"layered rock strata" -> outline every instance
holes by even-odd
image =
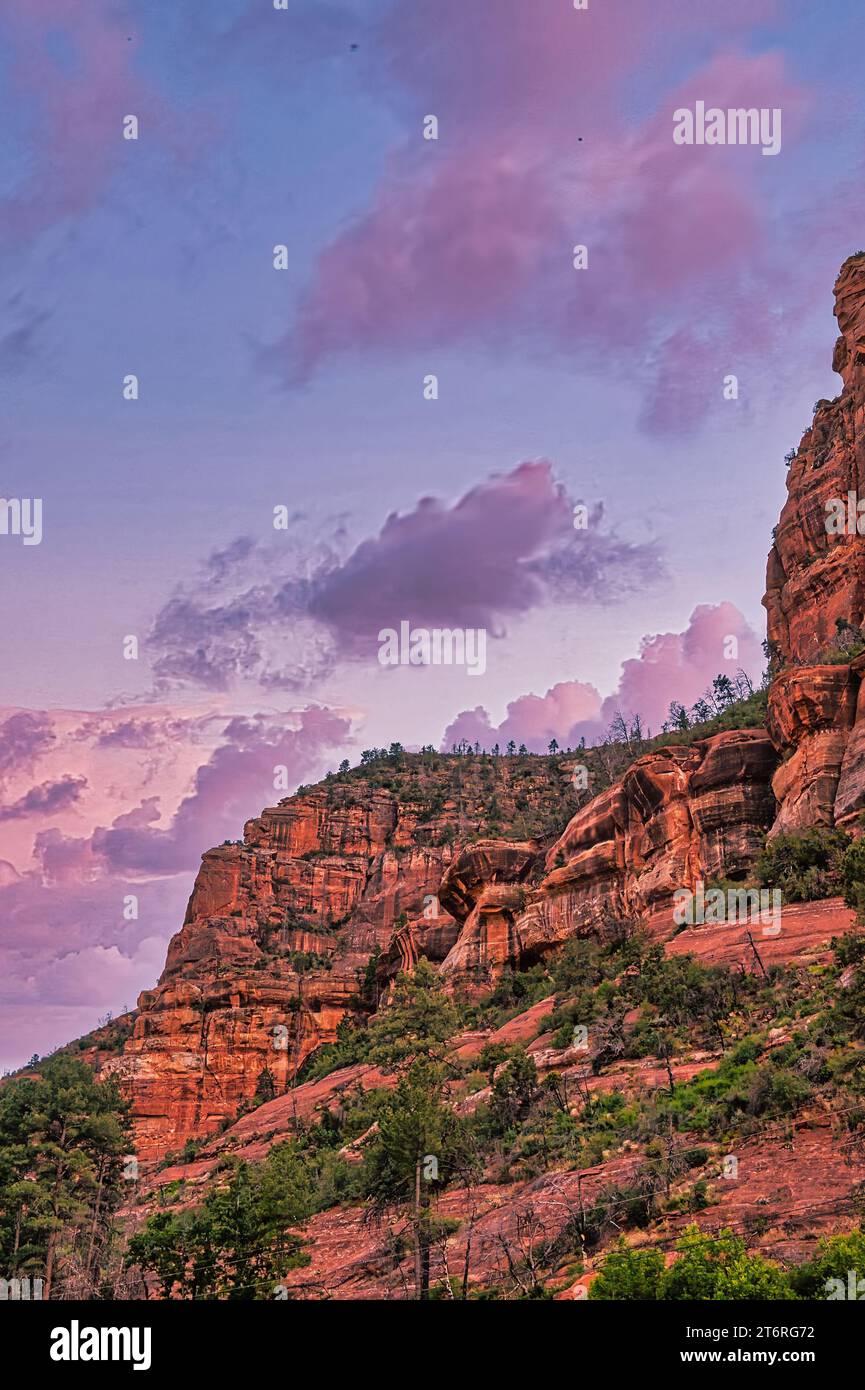
[[[835,284],[835,312],[840,331],[832,364],[844,386],[838,398],[818,401],[812,422],[790,462],[787,499],[780,516],[768,562],[766,586],[767,634],[774,663],[781,669],[769,692],[769,729],[784,760],[773,784],[780,810],[772,833],[801,829],[813,824],[838,824],[858,832],[858,816],[865,807],[865,693],[861,690],[865,655],[865,455],[865,253],[846,260]]]

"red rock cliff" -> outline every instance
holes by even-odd
[[[453,859],[442,884],[441,902],[463,926],[457,941],[440,968],[455,983],[490,986],[508,965],[524,969],[573,936],[603,935],[621,922],[639,919],[660,937],[674,934],[674,891],[711,879],[742,877],[759,851],[776,810],[770,783],[778,758],[766,731],[749,729],[724,732],[690,745],[659,748],[637,759],[623,777],[577,812],[536,868],[536,845],[491,843],[468,846]]]
[[[396,969],[410,967],[419,953],[443,962],[457,939],[460,927],[437,895],[458,838],[470,838],[492,823],[510,832],[564,821],[575,803],[565,776],[549,758],[469,759],[408,757],[344,780],[332,778],[308,792],[286,800],[246,824],[243,840],[205,853],[182,928],[169,945],[165,968],[156,988],[141,994],[133,1036],[108,1068],[120,1075],[132,1100],[138,1152],[145,1159],[161,1157],[189,1137],[206,1138],[253,1100],[261,1071],[270,1070],[277,1093],[284,1092],[312,1050],[332,1040],[345,1013],[371,1008]],[[376,951],[382,955],[377,980],[363,982]]]
[[[780,810],[773,832],[803,828],[816,823],[853,826],[865,804],[865,697],[861,690],[863,619],[865,615],[865,538],[855,526],[855,503],[865,496],[865,253],[846,260],[835,285],[835,312],[840,330],[832,365],[842,376],[843,390],[834,401],[821,400],[788,470],[788,498],[782,510],[768,562],[766,587],[767,633],[779,672],[770,689],[768,726],[783,760],[773,783]],[[846,507],[852,493],[854,521],[853,533],[832,530],[833,501]]]
[[[172,940],[158,987],[141,995],[134,1031],[121,1060],[109,1063],[130,1086],[140,1153],[156,1156],[189,1136],[208,1136],[254,1099],[259,1074],[267,1067],[282,1094],[314,1048],[333,1039],[345,1013],[372,1007],[396,971],[426,954],[454,986],[486,989],[509,967],[525,968],[574,935],[605,932],[621,919],[641,918],[658,936],[673,934],[673,893],[699,880],[745,876],[770,825],[776,831],[823,823],[854,824],[865,805],[865,635],[865,540],[858,535],[833,535],[826,529],[826,502],[865,492],[865,254],[844,263],[835,288],[840,331],[834,361],[844,386],[837,400],[821,402],[790,467],[787,497],[769,560],[765,602],[777,673],[769,694],[768,730],[740,730],[648,752],[588,804],[579,805],[560,762],[535,758],[397,758],[392,767],[360,770],[280,803],[246,825],[243,841],[206,853],[181,932]]]

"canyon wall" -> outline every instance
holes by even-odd
[[[788,470],[788,496],[780,516],[768,562],[766,588],[767,634],[777,674],[769,690],[768,727],[783,760],[773,784],[780,809],[772,833],[801,829],[813,824],[839,825],[858,831],[858,816],[865,807],[865,693],[861,690],[865,643],[861,635],[865,613],[865,541],[855,525],[857,500],[865,497],[865,253],[846,260],[835,284],[835,312],[839,328],[832,366],[842,376],[843,390],[835,400],[820,400]],[[840,501],[846,509],[853,494],[853,533],[827,530],[828,502]]]
[[[283,1092],[307,1057],[319,1044],[333,1041],[344,1013],[365,1007],[361,980],[374,951],[387,949],[400,913],[422,917],[425,895],[435,894],[452,852],[449,844],[423,845],[415,835],[416,813],[390,792],[375,787],[346,797],[325,786],[271,808],[246,825],[243,840],[205,853],[182,928],[170,943],[165,968],[156,988],[140,995],[134,1033],[114,1067],[132,1096],[139,1155],[157,1158],[186,1137],[210,1135],[253,1099],[261,1071],[270,1070],[277,1093]],[[443,916],[436,924],[446,954],[449,919]]]
[[[775,811],[769,783],[777,760],[767,733],[746,729],[645,754],[618,781],[575,812],[566,759],[441,757],[427,768],[421,755],[408,755],[398,769],[332,779],[281,803],[246,824],[243,840],[205,853],[181,930],[172,940],[159,984],[140,996],[132,1037],[106,1067],[120,1077],[132,1099],[139,1157],[157,1161],[188,1139],[210,1137],[252,1103],[290,1090],[308,1057],[322,1044],[334,1042],[342,1018],[367,1014],[385,998],[395,974],[425,956],[437,964],[449,985],[476,994],[492,988],[505,970],[527,968],[571,936],[612,933],[619,921],[639,917],[658,935],[672,934],[673,891],[697,880],[742,875],[758,850]]]

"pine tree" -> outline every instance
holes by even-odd
[[[5,1197],[0,1208],[0,1255],[3,1267],[12,1274],[43,1274],[43,1297],[50,1298],[59,1270],[71,1277],[73,1270],[91,1291],[95,1288],[113,1231],[113,1215],[123,1196],[123,1155],[131,1150],[127,1109],[113,1081],[98,1082],[87,1064],[60,1053],[40,1064],[40,1076],[11,1079],[0,1091],[0,1186]]]

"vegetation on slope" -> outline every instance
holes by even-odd
[[[294,1215],[299,1227],[315,1211],[358,1202],[389,1220],[394,1259],[412,1255],[409,1297],[544,1297],[589,1264],[601,1269],[592,1297],[697,1298],[826,1297],[825,1282],[847,1245],[829,1242],[808,1266],[788,1269],[747,1251],[748,1231],[726,1232],[710,1239],[691,1229],[678,1242],[680,1257],[668,1272],[647,1244],[672,1214],[698,1213],[710,1203],[731,1145],[766,1134],[783,1134],[796,1117],[814,1107],[836,1114],[842,1142],[858,1147],[865,1139],[865,941],[857,934],[836,941],[836,962],[824,968],[768,970],[766,978],[702,965],[687,956],[670,958],[635,934],[605,948],[588,941],[571,941],[541,980],[537,969],[527,973],[525,997],[555,993],[556,1009],[540,1026],[555,1030],[554,1045],[567,1045],[578,1022],[587,1026],[592,1047],[584,1065],[540,1075],[527,1044],[489,1044],[476,1059],[460,1064],[449,1046],[457,1030],[479,1023],[477,1008],[446,997],[433,970],[422,961],[413,976],[400,978],[393,1006],[356,1031],[355,1054],[395,1074],[396,1089],[362,1094],[277,1148],[243,1181],[268,1188],[271,1164],[296,1196]],[[552,1235],[539,1225],[528,1251],[514,1244],[502,1280],[482,1288],[463,1272],[444,1288],[434,1274],[454,1224],[436,1214],[443,1193],[592,1169],[620,1154],[632,1160],[626,1182],[604,1186]],[[134,1259],[180,1296],[218,1296],[179,1276],[168,1286],[166,1271],[190,1268],[189,1225],[204,1219],[213,1251],[208,1199],[199,1215],[159,1213],[129,1248]],[[262,1298],[286,1262],[303,1259],[302,1245],[275,1247],[275,1263],[254,1278],[232,1241],[215,1251],[222,1295],[260,1285]],[[622,1088],[622,1066],[646,1057],[655,1059],[659,1073],[649,1086]],[[715,1059],[683,1079],[676,1061],[711,1049]],[[247,1165],[225,1158],[229,1187]],[[635,1250],[614,1244],[622,1231],[634,1233]],[[454,1110],[454,1101],[472,1096],[474,1104]]]

